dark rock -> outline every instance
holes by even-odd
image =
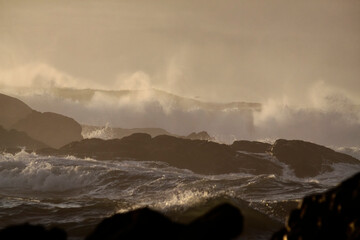
[[[45,148],[47,147],[47,145],[39,141],[33,139],[26,134],[27,133],[17,131],[13,129],[11,130],[7,130],[0,126],[0,150],[4,150],[7,152],[11,149],[18,153],[19,149],[24,148],[30,150],[35,150]]]
[[[289,217],[286,227],[273,235],[272,240],[293,239],[301,239],[305,240],[310,239],[346,239],[351,240],[360,239],[360,173],[359,173],[345,181],[338,186],[322,194],[318,194],[305,197],[299,209],[293,210]]]
[[[65,231],[57,228],[53,228],[49,230],[45,229],[43,226],[37,225],[31,225],[27,223],[20,225],[10,226],[4,229],[0,230],[0,239],[3,240],[31,239],[42,240],[65,240],[67,239],[67,235]]]
[[[203,140],[214,141],[215,139],[209,135],[206,131],[202,131],[197,133],[196,132],[192,132],[192,133],[185,137],[186,139],[197,140]]]
[[[278,160],[288,165],[293,169],[296,176],[299,177],[313,177],[323,172],[329,171],[333,170],[330,164],[337,163],[344,163],[359,164],[358,160],[348,155],[341,153],[335,152],[334,150],[312,143],[299,140],[287,140],[281,139],[277,140],[271,149],[272,154],[277,157]]]
[[[159,213],[148,208],[142,208],[126,213],[113,215],[112,217],[105,219],[97,226],[93,233],[88,236],[85,240],[106,240],[129,239],[170,239],[169,236],[176,235],[177,231],[178,233],[181,225],[175,223],[163,215]]]
[[[30,114],[31,114],[32,110],[31,108],[21,101],[17,99],[0,93],[0,123],[4,128],[8,129],[19,120],[24,118]]]
[[[47,143],[50,147],[57,148],[74,141],[78,141],[82,139],[81,130],[81,126],[76,121],[71,118],[58,114],[49,112],[41,113],[36,111],[32,111],[32,113],[23,118],[16,123],[11,127],[17,130],[26,132],[31,138]]]
[[[204,215],[196,219],[196,220],[189,224],[186,231],[187,235],[185,239],[233,239],[239,235],[243,230],[243,217],[240,210],[229,204],[223,204],[216,207]]]
[[[117,214],[102,221],[96,228],[93,233],[88,236],[85,240],[99,240],[136,239],[232,239],[240,234],[242,230],[243,220],[240,210],[229,204],[222,204],[191,223],[187,225],[174,222],[165,216],[148,208],[144,208],[121,214]]]
[[[81,126],[73,119],[59,114],[47,112],[41,113],[33,110],[23,102],[15,98],[0,93],[0,125],[7,129],[14,129],[25,133],[30,137],[35,140],[45,143],[50,147],[57,148],[74,141],[78,141],[82,139],[81,130]],[[7,147],[5,146],[0,146],[1,147]]]
[[[174,135],[163,129],[159,128],[134,128],[128,129],[115,127],[105,126],[98,126],[82,125],[82,135],[86,138],[93,138],[100,137],[104,139],[113,139],[117,138],[120,139],[124,137],[129,136],[136,133],[145,133],[151,135],[151,137],[154,137],[160,135]]]
[[[79,157],[91,157],[99,160],[116,159],[133,159],[145,161],[162,161],[179,168],[189,169],[195,172],[205,174],[219,174],[233,172],[246,172],[258,174],[281,174],[282,168],[276,164],[256,156],[251,156],[234,151],[230,146],[213,142],[198,140],[192,140],[163,135],[152,138],[146,134],[137,134],[121,139],[102,140],[100,139],[85,139],[79,142],[74,142],[63,147],[51,153],[57,155],[73,155]]]
[[[269,150],[270,150],[271,146],[270,144],[261,142],[253,141],[239,140],[241,141],[235,141],[231,146],[234,150],[239,151],[244,151],[254,153],[264,153]]]

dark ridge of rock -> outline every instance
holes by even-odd
[[[21,119],[25,118],[27,115],[31,114],[32,110],[30,107],[18,99],[5,95],[0,93],[0,125],[7,129],[9,128],[15,123]]]
[[[310,239],[336,239],[353,240],[360,239],[360,172],[352,177],[346,180],[336,187],[324,193],[312,195],[305,197],[299,209],[293,210],[290,214],[285,228],[282,229],[273,235],[272,240],[289,239],[287,240],[297,239],[301,239],[305,240]]]
[[[264,153],[270,149],[272,145],[270,144],[261,142],[253,141],[240,140],[238,141],[234,141],[232,145],[230,146],[236,151],[244,151],[254,153]]]
[[[174,222],[167,217],[159,213],[148,208],[144,208],[121,214],[117,214],[102,221],[90,235],[85,240],[106,240],[129,239],[232,239],[237,236],[242,232],[243,224],[243,218],[239,209],[229,204],[222,204],[213,209],[209,212],[187,225]]]
[[[177,224],[173,222],[165,216],[148,208],[143,208],[120,214],[116,214],[103,220],[88,237],[84,238],[87,240],[106,240],[129,239],[170,239],[180,231],[181,225]]]
[[[134,128],[128,129],[115,127],[103,126],[98,126],[82,125],[82,134],[85,138],[100,137],[101,137],[105,139],[114,139],[118,138],[120,139],[124,137],[129,136],[136,133],[145,133],[151,135],[151,137],[154,137],[160,135],[169,135],[174,136],[176,135],[172,134],[165,130],[160,128]]]
[[[5,150],[7,152],[18,152],[20,148],[24,148],[28,150],[35,150],[44,148],[48,147],[47,145],[39,141],[33,139],[26,134],[27,133],[16,131],[18,130],[10,129],[12,130],[7,130],[0,126],[0,148],[1,150]]]
[[[0,239],[3,240],[31,239],[42,240],[65,240],[67,239],[67,235],[65,231],[61,229],[55,228],[50,229],[48,230],[43,227],[44,226],[38,225],[31,225],[27,223],[20,225],[9,226],[4,229],[0,230]]]
[[[41,113],[36,111],[32,111],[32,113],[23,118],[16,123],[11,127],[17,130],[26,132],[31,138],[47,143],[50,147],[57,148],[74,141],[78,141],[82,139],[81,130],[81,125],[71,118],[58,114],[49,112]]]
[[[272,154],[277,157],[278,160],[288,165],[293,169],[296,176],[299,177],[313,177],[319,174],[319,173],[333,170],[329,164],[338,163],[343,163],[360,164],[358,160],[350,156],[316,144],[299,140],[288,140],[280,139],[276,141],[271,149]]]
[[[100,160],[117,159],[121,159],[128,158],[145,161],[163,161],[175,167],[189,169],[195,172],[205,174],[219,174],[233,172],[246,172],[258,174],[281,174],[282,168],[275,164],[264,159],[236,152],[230,146],[213,142],[198,140],[192,140],[173,137],[174,136],[161,135],[154,138],[147,134],[136,134],[120,139],[103,140],[99,139],[85,139],[79,142],[74,142],[59,149],[58,151],[54,150],[51,154],[60,155],[73,155],[79,157],[89,157]],[[48,155],[50,150],[46,150]],[[37,153],[42,153],[42,150]]]
[[[183,239],[233,239],[239,235],[243,230],[243,224],[244,220],[240,210],[229,204],[223,204],[214,208],[204,215],[198,218],[188,225],[188,229],[185,231],[187,236]]]
[[[192,132],[192,133],[185,137],[186,139],[197,140],[205,140],[212,141],[215,139],[209,135],[206,131],[202,131],[197,133],[196,132]]]

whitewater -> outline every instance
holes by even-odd
[[[68,233],[70,239],[83,239],[103,218],[119,213],[147,206],[163,213],[177,221],[185,223],[219,203],[225,201],[232,203],[240,208],[248,221],[249,227],[239,239],[269,239],[273,231],[278,230],[284,222],[290,210],[297,206],[302,198],[306,195],[325,191],[332,187],[353,174],[360,171],[359,165],[343,164],[335,164],[333,172],[321,174],[313,178],[295,178],[289,168],[285,167],[282,175],[256,175],[241,173],[234,173],[218,175],[204,175],[196,174],[189,170],[172,167],[163,162],[137,161],[131,159],[120,161],[110,159],[106,161],[98,161],[90,158],[82,159],[71,156],[64,157],[44,156],[21,151],[15,154],[5,153],[0,154],[0,228],[13,224],[28,222],[35,224],[42,224],[49,227],[56,226],[65,229]],[[277,160],[263,154],[265,159],[276,162]]]

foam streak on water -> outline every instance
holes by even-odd
[[[119,161],[98,161],[91,159],[81,159],[70,156],[61,158],[52,156],[41,156],[34,153],[29,154],[23,151],[14,155],[4,153],[0,155],[0,228],[12,224],[27,222],[51,225],[57,224],[69,231],[71,238],[81,237],[103,218],[118,212],[124,212],[141,207],[149,206],[165,213],[181,213],[192,207],[201,205],[213,199],[245,200],[253,208],[259,210],[273,218],[283,220],[292,204],[307,194],[324,191],[360,170],[349,164],[340,164],[334,165],[335,171],[312,178],[300,179],[292,176],[291,172],[285,171],[283,175],[254,175],[242,173],[235,173],[219,175],[199,175],[185,169],[178,169],[161,162]],[[267,156],[263,156],[271,161],[277,162]]]

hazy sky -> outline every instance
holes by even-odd
[[[287,96],[300,102],[305,93],[320,81],[336,89],[340,89],[353,96],[359,96],[360,89],[360,1],[327,0],[321,1],[256,0],[200,1],[171,0],[150,1],[146,0],[112,1],[36,1],[0,0],[0,70],[7,71],[24,66],[35,66],[42,63],[50,68],[82,81],[81,86],[90,87],[96,84],[111,89],[127,87],[123,84],[125,78],[142,83],[183,95],[216,101],[258,101],[281,96]]]

